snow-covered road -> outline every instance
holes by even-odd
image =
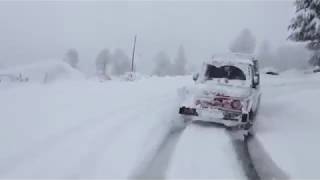
[[[169,132],[177,106],[176,89],[180,86],[174,78],[162,79],[155,78],[135,83],[118,81],[105,83],[86,81],[82,82],[66,82],[46,85],[26,84],[22,87],[9,89],[2,89],[0,93],[1,124],[0,139],[0,177],[34,178],[87,177],[127,177],[137,168],[147,162],[153,157],[154,150]],[[182,78],[180,82],[185,82]]]
[[[182,86],[193,84],[190,77],[160,78],[153,77],[134,82],[112,81],[102,83],[91,80],[66,81],[47,84],[30,83],[15,87],[7,88],[0,88],[0,107],[1,111],[0,128],[0,178],[139,178],[143,177],[192,178],[225,178],[242,179],[247,176],[240,159],[233,141],[229,133],[222,128],[196,124],[190,124],[184,129],[177,130],[176,122],[179,118],[177,112],[179,101],[176,90]],[[311,104],[312,100],[320,97],[319,77],[307,75],[303,78],[290,77],[263,77],[263,96],[261,110],[258,117],[257,138],[249,147],[254,161],[266,161],[268,169],[263,169],[264,165],[255,165],[257,169],[265,177],[288,177],[301,178],[308,177],[319,178],[320,174],[313,165],[320,161],[314,154],[320,150],[318,145],[314,144],[320,134],[316,129],[316,111],[315,107],[307,108],[301,104],[294,98],[297,94],[306,95],[300,102]],[[309,128],[310,132],[296,132],[299,127]],[[294,113],[299,107],[300,114]],[[266,157],[261,159],[259,153]],[[298,135],[307,139],[299,139]],[[306,122],[301,124],[301,118]],[[307,148],[300,148],[303,144]],[[285,147],[290,147],[290,151]],[[294,142],[291,137],[295,138]]]
[[[140,170],[139,175],[135,178],[161,179],[165,178],[202,179],[239,179],[239,178],[252,180],[265,179],[279,179],[284,180],[289,178],[286,173],[281,170],[274,162],[265,151],[263,147],[256,138],[251,136],[242,140],[237,132],[225,130],[224,127],[211,123],[198,121],[188,125],[181,132],[181,128],[169,135],[160,148],[158,152],[147,168]]]
[[[185,130],[180,138],[170,163],[167,174],[167,177],[172,178],[215,178],[239,179],[239,177],[244,177],[241,167],[238,161],[232,145],[232,141],[224,129],[200,124],[190,124]]]

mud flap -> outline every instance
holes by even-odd
[[[252,127],[252,123],[250,122],[247,123],[233,126],[229,126],[225,128],[228,130],[234,131],[241,130],[247,130],[247,131]]]
[[[189,108],[184,106],[179,109],[179,114],[185,115],[198,116],[198,114],[195,108]]]
[[[230,134],[231,134],[234,139],[239,139],[243,140],[247,138],[248,137],[253,135],[250,131],[252,127],[252,123],[248,122],[249,123],[234,126],[226,127],[226,130],[228,130]]]

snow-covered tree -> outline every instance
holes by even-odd
[[[71,67],[76,68],[77,68],[79,60],[79,58],[78,53],[76,49],[69,49],[66,53],[63,59],[63,61],[64,61],[70,65]]]
[[[99,76],[107,76],[106,70],[107,66],[107,64],[111,61],[111,57],[110,53],[108,49],[103,49],[98,55],[96,59],[96,71]]]
[[[172,65],[169,56],[163,51],[162,51],[157,54],[156,55],[153,60],[156,64],[153,72],[154,74],[159,76],[172,75]]]
[[[291,35],[290,33],[289,39],[296,41],[307,42],[307,48],[315,51],[313,56],[312,57],[309,62],[310,62],[314,65],[316,64],[320,64],[319,52],[320,48],[320,0],[296,0],[295,2],[296,10],[296,14],[294,18],[292,20],[290,25],[289,26],[289,30],[291,30]]]
[[[260,62],[260,66],[262,67],[271,66],[273,62],[274,58],[274,56],[272,52],[268,41],[263,41],[260,46],[258,52],[258,58]]]
[[[121,75],[125,73],[130,71],[130,61],[131,63],[129,56],[121,49],[116,49],[112,56],[112,73],[116,75]]]
[[[274,54],[275,57],[273,62],[274,67],[280,70],[283,70],[295,68],[303,68],[307,66],[308,57],[310,57],[310,52],[302,45],[296,44],[292,44],[290,45],[284,45],[277,48]]]
[[[319,66],[320,68],[320,51],[318,50],[319,51],[315,51],[311,58],[309,60],[309,64],[313,66]]]
[[[254,52],[256,45],[256,40],[255,38],[249,29],[245,29],[240,32],[240,33],[236,38],[231,44],[230,47],[230,51],[236,53],[245,53],[249,54],[254,53]]]
[[[186,67],[187,61],[185,53],[184,47],[181,45],[178,50],[177,57],[176,57],[174,62],[172,71],[173,71],[172,73],[176,75],[185,75],[186,73]]]

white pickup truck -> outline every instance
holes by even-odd
[[[182,92],[184,99],[179,111],[185,120],[192,121],[208,121],[224,125],[229,128],[235,128],[250,131],[255,119],[255,116],[258,110],[261,96],[260,87],[260,79],[258,67],[258,61],[253,57],[242,54],[229,54],[225,55],[215,56],[209,61],[204,63],[200,73],[195,74],[193,77],[195,83],[193,87],[183,88]]]

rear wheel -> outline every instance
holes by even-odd
[[[248,121],[247,124],[246,128],[248,129],[246,129],[248,132],[248,136],[253,136],[255,133],[254,129],[254,125],[255,117],[256,113],[255,113],[251,110],[249,113]]]

